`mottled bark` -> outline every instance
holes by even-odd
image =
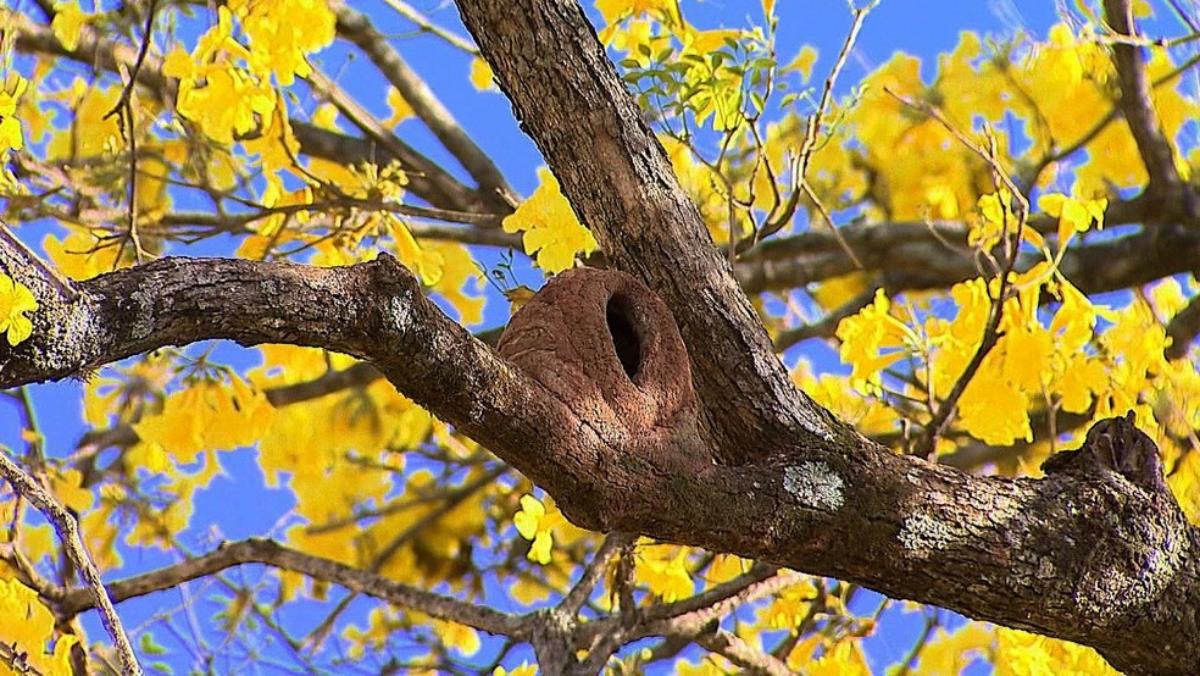
[[[323,347],[364,358],[407,395],[482,443],[550,493],[572,521],[592,529],[633,533],[740,555],[865,585],[897,598],[936,604],[967,615],[1094,646],[1118,668],[1137,674],[1200,673],[1200,538],[1163,484],[1145,443],[1124,420],[1105,421],[1081,451],[1054,460],[1045,479],[983,477],[893,454],[836,420],[794,387],[724,259],[716,253],[694,208],[682,193],[654,136],[642,122],[577,4],[564,0],[459,0],[465,20],[579,214],[596,233],[610,260],[627,273],[579,271],[571,276],[600,275],[570,291],[570,275],[555,282],[513,322],[529,333],[504,338],[505,359],[465,331],[423,297],[417,279],[390,257],[341,269],[248,261],[167,259],[66,287],[15,250],[0,247],[0,267],[32,288],[40,303],[32,338],[15,348],[0,347],[0,387],[75,375],[155,347],[219,338],[247,345],[276,342]],[[547,659],[568,664],[574,659],[555,636],[538,639]],[[640,396],[663,415],[644,416]]]
[[[246,344],[274,342],[321,346],[367,358],[403,392],[479,440],[551,493],[571,519],[588,528],[631,532],[731,553],[864,584],[895,597],[933,603],[976,617],[1094,645],[1119,668],[1142,673],[1190,673],[1200,662],[1196,610],[1200,605],[1197,535],[1162,486],[1104,469],[1058,472],[1043,480],[978,477],[891,453],[839,425],[837,445],[809,444],[801,432],[779,440],[782,447],[754,463],[725,465],[712,439],[681,423],[667,423],[662,444],[645,443],[645,434],[623,434],[602,424],[586,388],[557,390],[504,360],[449,319],[421,295],[418,281],[390,257],[346,268],[319,269],[296,265],[233,260],[168,259],[76,284],[76,300],[67,300],[30,265],[6,253],[3,268],[34,287],[41,302],[31,340],[0,352],[0,386],[72,375],[154,347],[222,337]],[[540,324],[547,344],[576,344],[579,351],[555,353],[586,372],[627,373],[615,343],[599,341],[585,327],[610,320],[567,312]],[[658,325],[653,320],[628,322],[634,328]],[[659,384],[644,381],[639,387],[653,391]]]

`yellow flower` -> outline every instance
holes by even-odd
[[[0,623],[0,641],[9,645],[17,652],[23,653],[35,673],[70,674],[70,651],[78,641],[76,636],[64,635],[54,640],[54,650],[48,653],[46,645],[54,636],[54,617],[50,610],[43,605],[36,592],[16,580],[0,580],[0,617],[13,620]]]
[[[414,111],[409,103],[397,89],[393,88],[389,88],[387,96],[387,103],[392,112],[391,116],[384,122],[385,126],[393,127],[415,115]]]
[[[90,17],[82,12],[77,2],[64,2],[55,4],[56,13],[51,25],[54,35],[67,50],[74,50],[78,45],[81,30]]]
[[[0,155],[10,149],[20,150],[23,146],[23,138],[20,123],[15,114],[18,101],[28,85],[28,81],[16,74],[12,74],[7,79],[0,91]]]
[[[899,320],[890,314],[890,303],[884,291],[880,289],[876,293],[872,303],[856,314],[841,320],[835,335],[842,341],[839,354],[842,361],[852,366],[851,382],[857,387],[868,389],[879,385],[881,372],[893,363],[906,356],[907,351],[894,349],[917,343],[917,336]]]
[[[0,331],[6,331],[6,336],[10,345],[15,346],[29,337],[32,332],[32,324],[30,319],[25,316],[25,312],[32,312],[38,310],[38,304],[29,289],[7,275],[0,273]]]
[[[675,545],[659,544],[640,545],[636,551],[634,575],[636,582],[645,586],[663,601],[669,603],[691,596],[696,590],[688,565],[688,548]]]
[[[514,515],[514,524],[523,538],[533,541],[527,556],[531,560],[544,565],[549,563],[551,559],[550,552],[552,547],[553,539],[548,527],[545,507],[534,496],[526,494],[520,500],[522,509]]]
[[[576,255],[590,253],[598,247],[591,232],[581,224],[566,198],[561,193],[559,183],[549,169],[542,167],[538,172],[540,183],[535,192],[512,213],[504,219],[502,225],[506,233],[524,232],[523,243],[526,253],[536,256],[537,265],[549,273],[558,273],[572,266]]]
[[[523,662],[519,667],[509,670],[501,666],[495,667],[491,676],[536,676],[537,672],[537,667]]]
[[[630,16],[636,17],[649,13],[653,13],[667,18],[668,20],[677,16],[673,0],[598,0],[595,5],[602,15],[606,23],[610,24]]]
[[[1049,193],[1039,198],[1038,208],[1059,219],[1058,228],[1059,248],[1063,249],[1075,234],[1087,231],[1094,221],[1099,229],[1103,227],[1104,212],[1107,207],[1107,199],[1083,200],[1072,198],[1059,193]]]
[[[475,88],[480,91],[495,90],[493,71],[489,64],[482,58],[477,56],[472,60],[470,68],[470,81]]]

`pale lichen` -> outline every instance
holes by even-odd
[[[954,525],[927,514],[916,514],[905,518],[898,536],[899,541],[905,549],[924,554],[934,551],[946,549],[960,539],[961,534]]]
[[[412,323],[412,314],[410,304],[407,299],[399,296],[393,296],[387,301],[388,317],[391,325],[398,331],[403,332],[409,329]]]
[[[805,462],[797,466],[787,467],[784,473],[784,489],[804,507],[829,511],[839,509],[844,503],[843,480],[826,462],[816,461],[814,462]]]

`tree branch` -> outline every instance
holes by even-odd
[[[31,289],[39,302],[32,337],[15,348],[0,346],[0,387],[74,374],[161,345],[224,337],[245,344],[276,342],[324,347],[370,360],[399,390],[496,453],[552,495],[572,522],[595,530],[628,532],[738,555],[871,587],[890,596],[932,603],[975,617],[1094,646],[1118,668],[1134,673],[1189,674],[1200,672],[1200,537],[1154,474],[1144,441],[1127,432],[1088,438],[1082,463],[1039,480],[979,477],[890,452],[868,441],[796,392],[751,310],[673,177],[661,150],[626,95],[577,4],[563,0],[460,0],[468,24],[580,213],[617,265],[650,282],[667,305],[627,275],[584,269],[558,276],[517,314],[527,331],[500,340],[505,360],[452,322],[421,294],[418,280],[389,257],[341,269],[248,261],[167,259],[78,283],[74,302],[10,252],[0,249],[0,266]],[[1135,278],[1146,264],[1118,256],[1136,243],[1168,260],[1195,255],[1196,243],[1181,226],[1162,226],[1116,242],[1095,265]],[[568,645],[556,628],[544,628],[538,654],[557,655]]]
[[[417,610],[433,617],[462,624],[495,634],[509,635],[519,639],[526,638],[523,618],[455,598],[432,593],[395,582],[377,574],[285,547],[272,540],[255,538],[232,543],[224,543],[215,551],[163,568],[112,583],[107,586],[109,595],[118,602],[173,588],[187,581],[215,574],[241,564],[260,563],[279,569],[300,573],[314,579],[338,584],[352,591],[365,594],[400,607]],[[71,589],[59,600],[52,599],[61,615],[69,617],[93,607],[94,599],[87,589]]]
[[[0,451],[0,472],[12,486],[15,492],[29,500],[53,526],[71,563],[78,570],[85,586],[77,592],[88,601],[89,607],[98,608],[102,624],[113,641],[122,670],[128,674],[139,675],[143,673],[119,617],[103,585],[100,574],[85,546],[77,519],[69,512],[36,480],[11,460],[5,452]],[[8,618],[13,622],[19,618]]]
[[[1166,330],[1167,336],[1172,339],[1172,343],[1167,348],[1165,353],[1168,359],[1177,359],[1186,356],[1193,341],[1200,332],[1200,295],[1192,298],[1188,303],[1169,323]]]
[[[368,18],[338,1],[333,6],[337,14],[337,29],[342,36],[363,51],[412,108],[415,113],[472,176],[486,195],[508,203],[516,200],[516,195],[490,157],[472,140],[425,82],[407,63],[380,32],[376,30]]]
[[[459,0],[459,11],[524,127],[540,149],[578,215],[593,232],[611,263],[646,283],[668,304],[689,349],[696,386],[709,432],[729,443],[717,443],[724,461],[736,464],[770,453],[780,436],[801,429],[815,443],[831,443],[835,435],[833,418],[792,385],[750,303],[737,284],[728,265],[716,249],[695,205],[681,188],[665,152],[611,64],[578,3],[563,0]],[[746,396],[731,400],[727,395],[736,390]]]
[[[271,341],[324,347],[369,359],[404,393],[488,447],[547,490],[575,523],[599,530],[619,530],[745,556],[862,584],[896,597],[936,604],[976,617],[1097,646],[1119,669],[1189,674],[1200,662],[1194,615],[1180,615],[1184,608],[1200,606],[1200,541],[1168,493],[1140,489],[1119,477],[1059,475],[1041,481],[974,476],[892,454],[842,427],[835,447],[815,445],[802,433],[786,439],[792,446],[762,461],[735,467],[713,464],[702,455],[719,451],[679,436],[691,456],[684,457],[622,437],[580,418],[579,404],[537,384],[456,325],[421,295],[418,280],[388,257],[350,267],[328,269],[256,261],[165,259],[77,284],[78,301],[64,302],[36,270],[4,257],[6,271],[33,290],[42,307],[33,314],[34,336],[15,348],[0,348],[0,387],[65,375],[163,345],[222,337],[248,344]],[[553,331],[569,331],[583,322],[566,315]]]
[[[503,201],[465,186],[435,163],[391,134],[386,135],[387,143],[378,143],[370,139],[352,137],[335,131],[326,130],[304,122],[292,121],[293,131],[303,153],[347,165],[374,162],[385,164],[395,158],[409,174],[408,190],[438,208],[464,212],[507,213],[511,208]],[[138,57],[134,47],[103,37],[86,25],[81,30],[78,45],[69,51],[55,37],[48,23],[42,25],[15,11],[0,8],[0,24],[16,37],[16,47],[21,51],[63,56],[92,67],[117,72],[122,68],[132,70]],[[150,96],[161,102],[170,102],[174,97],[175,83],[161,73],[162,61],[155,55],[147,55],[143,66],[135,72],[136,79]]]
[[[1149,176],[1148,193],[1161,200],[1177,202],[1181,212],[1192,217],[1200,215],[1200,202],[1193,191],[1183,182],[1176,168],[1173,144],[1166,136],[1155,110],[1145,59],[1140,46],[1126,42],[1117,42],[1112,45],[1114,63],[1121,88],[1119,105],[1135,141]],[[1131,0],[1104,0],[1105,20],[1117,36],[1136,37]]]

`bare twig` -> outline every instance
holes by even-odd
[[[18,494],[29,500],[52,524],[72,564],[79,572],[86,586],[80,593],[90,600],[89,606],[99,609],[101,621],[114,643],[123,673],[140,675],[142,671],[119,617],[108,594],[105,590],[100,574],[85,546],[77,519],[31,476],[9,458],[6,453],[0,451],[0,471]]]
[[[805,133],[792,174],[792,185],[789,197],[781,212],[768,218],[767,222],[751,241],[751,246],[777,232],[789,221],[796,210],[811,157],[816,148],[817,140],[824,117],[832,103],[833,93],[837,80],[846,63],[860,32],[867,15],[878,4],[877,0],[863,7],[854,9],[852,23],[835,63],[824,83],[822,94],[816,111],[808,119]]]
[[[572,588],[563,599],[559,605],[559,610],[572,614],[577,613],[587,600],[595,586],[607,571],[608,564],[613,557],[627,545],[635,540],[635,536],[624,533],[610,533],[605,539],[584,570],[579,581]]]
[[[356,593],[362,593],[399,606],[416,609],[432,617],[452,621],[492,633],[524,638],[524,624],[522,618],[468,602],[403,585],[376,574],[286,547],[268,539],[250,539],[232,543],[226,543],[214,551],[170,566],[112,583],[108,588],[113,598],[118,602],[175,587],[183,582],[207,576],[244,563],[262,563],[279,569],[301,573],[315,579],[336,583]],[[59,604],[64,613],[73,614],[94,606],[95,602],[85,590],[75,589],[67,592]]]
[[[420,31],[436,36],[451,45],[471,55],[478,56],[479,52],[478,48],[467,39],[433,23],[426,15],[420,12],[403,0],[385,0],[385,3],[398,13],[417,26]]]

